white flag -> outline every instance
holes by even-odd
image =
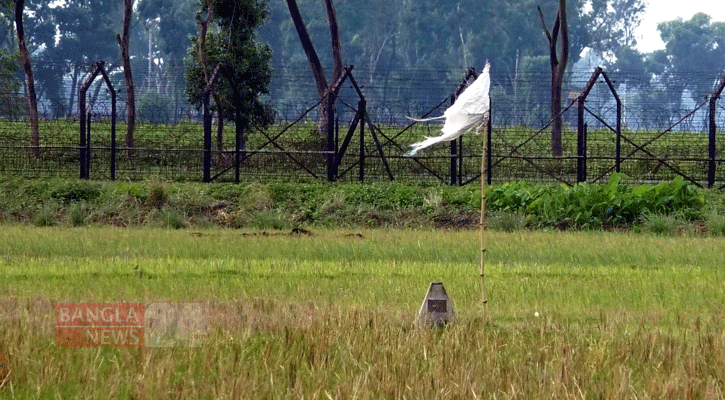
[[[489,95],[490,87],[490,64],[487,62],[481,74],[471,85],[467,87],[450,107],[445,111],[443,116],[420,121],[425,121],[434,119],[445,118],[445,123],[441,129],[442,135],[435,137],[428,137],[423,141],[410,145],[414,148],[404,155],[410,157],[414,155],[420,150],[440,142],[454,140],[470,130],[475,129],[477,133],[485,122],[488,113],[490,109],[490,99]]]

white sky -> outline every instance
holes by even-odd
[[[699,12],[703,12],[711,16],[711,22],[718,22],[725,21],[725,2],[718,0],[648,0],[648,4],[646,8],[642,21],[636,32],[638,44],[637,49],[642,52],[650,52],[660,49],[664,49],[664,45],[660,38],[657,28],[657,24],[661,22],[674,20],[680,17],[684,20],[688,20],[695,14]]]

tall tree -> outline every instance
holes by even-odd
[[[31,142],[31,154],[35,157],[39,156],[39,120],[37,94],[35,88],[35,81],[29,52],[27,46],[23,21],[23,14],[25,7],[25,0],[15,0],[14,9],[14,14],[19,52],[26,82],[26,86],[28,101],[28,116],[30,124]]]
[[[637,44],[635,30],[639,25],[645,10],[646,4],[644,0],[593,0],[588,2],[589,6],[584,16],[588,21],[586,34],[589,47],[600,53],[616,56],[622,48],[632,48]]]
[[[555,20],[551,31],[548,30],[543,13],[539,7],[539,11],[541,22],[549,44],[549,56],[551,71],[551,116],[552,120],[551,129],[551,151],[553,157],[560,157],[563,155],[562,142],[562,99],[561,95],[564,78],[569,57],[569,40],[566,5],[566,0],[559,0],[559,5]]]
[[[240,92],[242,112],[244,116],[244,131],[250,126],[265,126],[273,122],[274,115],[270,106],[261,100],[261,96],[267,93],[272,74],[270,66],[271,51],[268,46],[256,41],[256,29],[262,22],[266,14],[265,2],[261,0],[201,0],[200,5],[200,13],[206,12],[206,16],[202,18],[201,13],[197,18],[200,24],[200,34],[192,38],[192,44],[188,50],[186,73],[186,92],[189,102],[200,109],[203,101],[203,93],[214,67],[221,61],[225,61],[232,69],[236,86]],[[233,102],[233,92],[225,78],[217,80],[214,109],[217,113],[217,147],[221,149],[223,145],[222,132],[224,116],[232,116],[237,111]]]
[[[722,74],[722,68],[725,64],[725,22],[711,22],[711,17],[703,13],[697,13],[689,21],[681,19],[660,23],[658,29],[665,44],[666,64],[662,77],[673,96],[672,101],[679,102],[684,90],[689,91],[692,98],[699,101],[710,94],[715,84]]]
[[[306,55],[314,77],[318,92],[318,96],[322,102],[320,105],[320,111],[318,122],[318,129],[320,136],[324,135],[326,122],[328,117],[332,112],[331,105],[336,99],[337,93],[330,92],[330,85],[326,78],[325,73],[312,41],[308,33],[303,20],[296,0],[286,0],[288,8],[302,46]],[[332,0],[324,0],[325,5],[331,41],[333,65],[332,78],[331,82],[334,83],[341,77],[343,67],[340,34],[335,10]],[[328,95],[332,96],[332,101],[326,101],[322,100]]]
[[[34,33],[33,38],[35,48],[44,50],[39,52],[38,73],[39,82],[45,90],[47,99],[51,101],[54,113],[58,115],[72,116],[80,79],[89,72],[93,63],[99,60],[105,60],[107,70],[112,71],[121,65],[112,61],[118,59],[118,52],[116,34],[120,31],[122,20],[116,16],[122,15],[123,4],[115,0],[64,0],[50,6],[49,2],[38,1],[31,4],[34,15]],[[65,97],[65,86],[63,82],[69,73],[71,78],[71,89],[69,97]]]
[[[198,43],[197,53],[202,72],[203,72],[204,82],[209,83],[212,77],[212,67],[209,61],[207,42],[207,36],[209,25],[214,20],[214,8],[212,3],[208,3],[207,16],[203,19],[198,13],[197,18],[197,22],[199,26]],[[218,91],[215,86],[212,90],[211,96],[213,96],[217,114],[217,133],[216,138],[217,149],[220,154],[223,150],[224,110],[224,106]]]
[[[178,73],[183,67],[189,44],[189,37],[198,33],[198,27],[194,18],[198,11],[198,0],[139,0],[137,10],[139,17],[147,29],[148,40],[153,42],[153,48],[149,49],[147,57],[151,59],[156,57],[164,61],[156,64],[162,77],[169,83],[161,87],[161,93],[170,97],[172,102],[178,107],[186,100],[183,96],[178,96],[177,90],[168,90],[178,87],[183,87],[183,74]]]
[[[27,112],[27,98],[20,95],[21,82],[18,76],[18,72],[20,69],[19,57],[16,51],[12,53],[0,46],[0,87],[4,88],[0,92],[0,116],[14,120],[20,115],[25,115]]]
[[[119,44],[126,91],[126,125],[127,129],[126,136],[126,145],[129,156],[133,156],[135,121],[136,123],[135,91],[129,52],[129,46],[130,28],[133,9],[133,0],[124,0],[124,6],[122,34],[116,36]]]

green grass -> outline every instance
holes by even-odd
[[[723,237],[665,237],[643,233],[487,231],[486,280],[488,293],[488,322],[482,320],[479,239],[477,231],[314,229],[311,236],[232,230],[123,229],[97,226],[70,228],[4,224],[0,233],[0,348],[5,344],[10,356],[10,376],[0,390],[2,398],[412,398],[704,398],[721,396],[725,354],[725,306]],[[170,349],[56,348],[53,344],[53,302],[205,302],[211,311],[212,333],[203,347]],[[419,330],[413,321],[430,281],[444,281],[459,318],[453,326],[440,330]]]

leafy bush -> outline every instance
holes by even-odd
[[[629,226],[637,222],[646,214],[669,214],[677,211],[681,212],[684,218],[693,219],[701,215],[704,198],[695,187],[688,184],[679,176],[671,182],[664,182],[653,186],[641,185],[632,188],[622,183],[623,174],[613,174],[607,184],[602,185],[583,183],[574,186],[531,184],[520,182],[507,183],[492,189],[487,193],[487,208],[498,211],[524,212],[529,223],[536,226],[563,226],[577,228],[600,228],[604,226]]]
[[[139,182],[101,182],[70,180],[26,180],[0,177],[0,214],[4,220],[52,225],[62,209],[68,210],[66,217],[69,225],[81,225],[88,221],[124,226],[155,224],[174,227],[197,225],[202,221],[228,227],[255,227],[266,229],[304,225],[377,227],[381,226],[471,228],[477,227],[481,197],[480,186],[409,186],[395,182],[367,184],[332,184],[321,182],[294,183],[288,182],[256,183],[245,185],[228,184],[172,183],[161,180],[150,180]],[[656,185],[629,186],[622,183],[623,176],[614,174],[607,184],[581,184],[573,186],[512,182],[487,187],[486,210],[488,214],[487,225],[495,229],[510,230],[553,227],[582,229],[631,228],[649,221],[649,216],[675,214],[689,226],[696,220],[698,232],[706,230],[713,235],[725,235],[725,218],[719,216],[725,208],[722,193],[699,190],[680,179]]]

